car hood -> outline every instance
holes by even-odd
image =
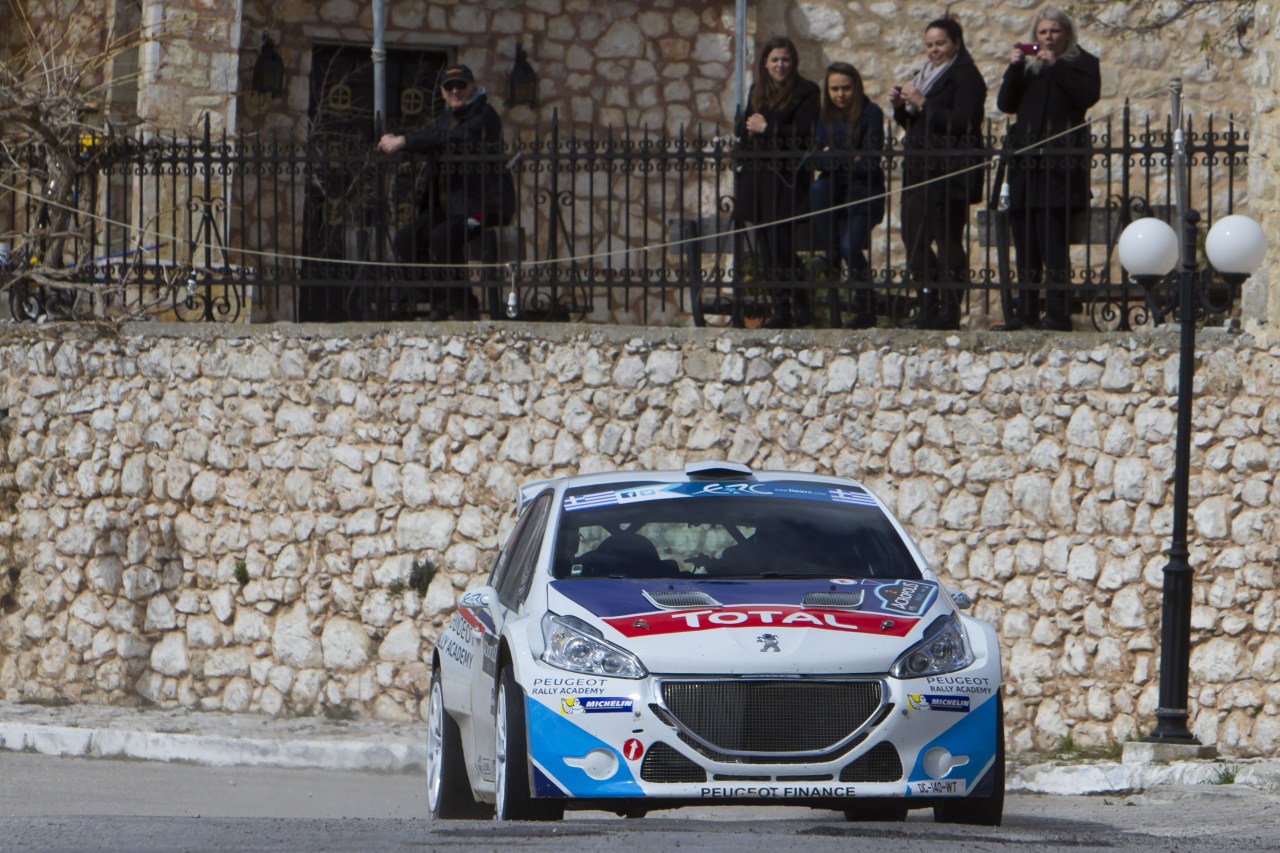
[[[596,626],[606,639],[634,652],[651,672],[658,674],[720,673],[745,675],[769,673],[839,674],[885,673],[901,652],[919,639],[926,625],[950,608],[937,583],[925,580],[815,579],[706,580],[571,579],[552,582],[548,602],[554,612],[577,616]]]

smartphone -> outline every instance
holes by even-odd
[[[1016,43],[1015,47],[1021,51],[1026,56],[1031,56],[1038,53],[1039,47],[1038,43]]]

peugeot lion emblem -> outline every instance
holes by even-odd
[[[763,653],[771,651],[780,653],[779,638],[773,634],[763,634],[757,637],[757,642],[762,643],[760,651]]]

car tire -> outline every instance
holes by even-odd
[[[487,808],[474,800],[466,768],[459,727],[444,707],[441,677],[438,670],[433,673],[428,701],[426,759],[427,797],[432,819],[479,819],[487,816]]]
[[[936,823],[944,823],[989,826],[1000,826],[1002,822],[1005,786],[1006,757],[1002,693],[998,693],[994,699],[997,703],[996,742],[996,752],[992,768],[988,771],[992,778],[992,788],[989,796],[972,796],[942,802],[934,806],[934,819]]]
[[[503,668],[499,677],[495,726],[496,788],[495,818],[501,821],[559,821],[564,815],[564,801],[556,799],[540,799],[532,796],[524,706],[525,696],[515,679],[510,666]]]
[[[894,799],[880,799],[871,798],[864,800],[859,800],[845,809],[845,817],[848,822],[902,822],[906,820],[909,809],[906,802]]]

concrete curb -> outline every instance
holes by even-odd
[[[1220,759],[1138,764],[1104,761],[1081,763],[1049,763],[1020,768],[1009,773],[1007,788],[1010,792],[1080,795],[1125,794],[1141,792],[1160,785],[1213,785],[1236,784],[1271,792],[1280,792],[1280,761],[1268,759]]]
[[[371,728],[352,735],[340,730],[316,738],[285,730],[267,738],[242,734],[201,734],[155,731],[107,725],[63,725],[46,722],[0,722],[0,750],[25,751],[46,755],[181,762],[210,766],[245,766],[324,769],[396,773],[422,773],[426,763],[424,739]],[[1006,786],[1009,793],[1065,795],[1125,795],[1139,793],[1160,785],[1240,785],[1280,794],[1280,760],[1219,758],[1169,761],[1128,761],[1052,762],[1009,768]]]
[[[160,761],[180,761],[213,766],[245,765],[290,768],[314,768],[387,772],[420,772],[425,766],[425,745],[407,738],[351,739],[279,739],[87,728],[0,722],[0,749],[35,752],[43,755],[118,758]]]

